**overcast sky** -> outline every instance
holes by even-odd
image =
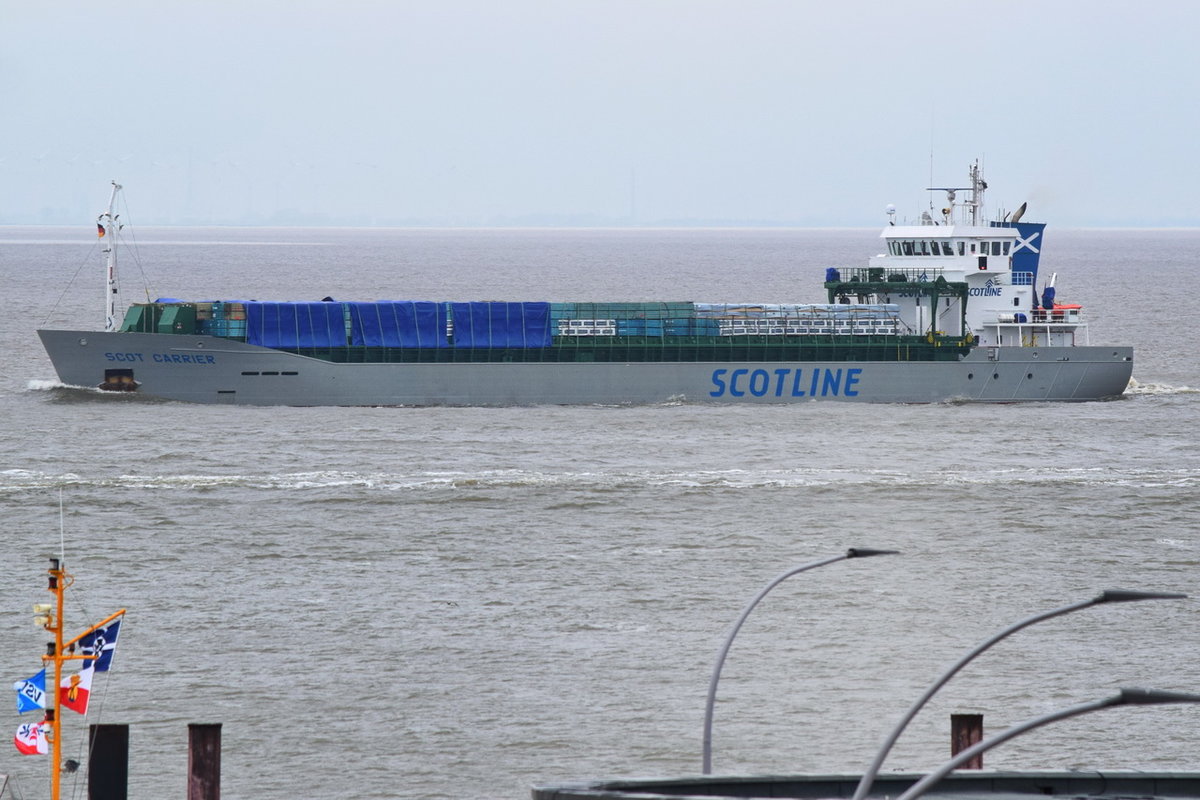
[[[906,0],[899,2],[762,0],[125,0],[121,4],[0,0],[2,123],[0,127],[0,223],[89,224],[107,201],[109,180],[123,182],[130,214],[136,223],[526,225],[774,224],[804,226],[856,226],[882,223],[888,202],[910,217],[929,206],[928,181],[959,185],[976,157],[985,164],[991,210],[1030,201],[1029,218],[1064,226],[1200,226],[1200,1]]]

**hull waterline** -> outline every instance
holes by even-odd
[[[137,378],[136,393],[185,402],[263,405],[412,406],[506,406],[570,404],[640,404],[678,401],[712,403],[781,403],[823,401],[889,403],[1075,401],[1103,400],[1121,396],[1132,373],[1132,347],[976,348],[958,361],[535,363],[336,363],[217,337],[39,329],[39,335],[63,384],[98,389],[110,369],[129,368]]]

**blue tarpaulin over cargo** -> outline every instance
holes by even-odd
[[[339,303],[313,302],[253,302],[245,302],[247,338],[247,343],[273,348],[346,347],[346,332],[343,306]]]
[[[349,307],[351,327],[351,344],[357,346],[422,348],[439,348],[448,346],[446,325],[447,313],[445,304],[426,301],[381,301],[377,302],[352,302],[345,304]]]
[[[552,337],[549,302],[471,302],[467,303],[451,303],[451,309],[455,347],[496,348],[536,348],[552,346]]]

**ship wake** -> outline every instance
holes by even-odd
[[[43,393],[50,402],[62,404],[72,404],[106,402],[159,404],[173,402],[165,399],[141,394],[137,392],[115,392],[66,384],[56,381],[35,379],[28,382],[26,390],[30,392]]]
[[[1187,386],[1175,386],[1164,383],[1154,382],[1143,383],[1131,378],[1125,394],[1135,396],[1152,396],[1200,394],[1200,389]]]

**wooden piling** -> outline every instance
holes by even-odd
[[[189,724],[188,782],[187,800],[220,800],[220,770],[221,724],[194,724]]]
[[[87,760],[87,783],[89,800],[126,800],[128,788],[128,770],[129,726],[124,724],[90,724],[89,729],[89,756]]]
[[[951,757],[983,740],[983,714],[951,714]],[[983,765],[982,752],[962,765],[960,769],[982,769]]]

